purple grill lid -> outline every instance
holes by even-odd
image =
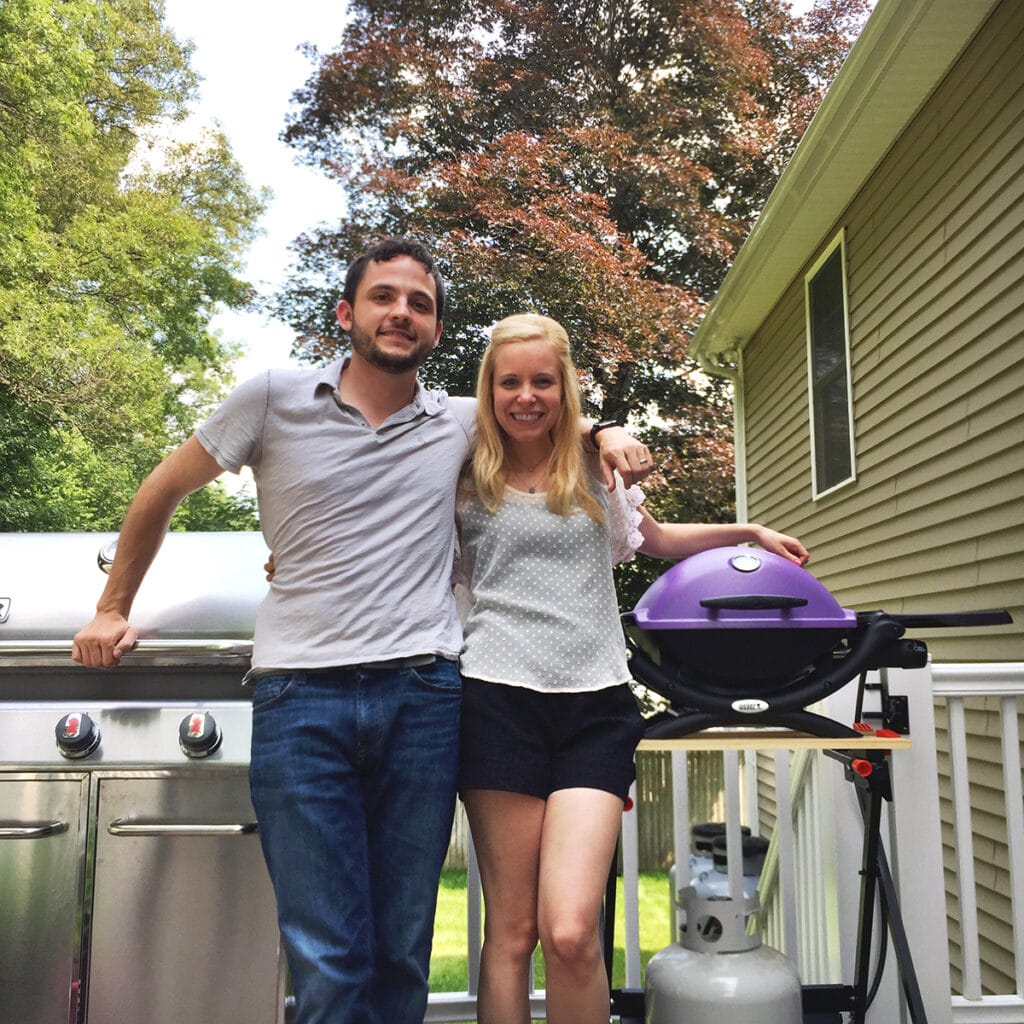
[[[810,573],[781,556],[756,548],[739,546],[712,549],[689,557],[669,569],[645,592],[633,612],[634,622],[644,630],[759,629],[854,629],[857,624],[856,612],[841,607],[828,590]]]

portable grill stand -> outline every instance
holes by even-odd
[[[888,860],[881,839],[881,814],[883,801],[892,801],[891,771],[888,751],[873,749],[854,752],[825,749],[825,755],[843,764],[845,778],[854,784],[864,823],[859,914],[854,981],[852,985],[803,985],[802,993],[804,1024],[841,1024],[843,1012],[851,1015],[849,1024],[863,1024],[884,968],[885,956],[885,932],[882,938],[874,985],[871,980],[871,951],[876,897],[880,902],[883,921],[888,925],[910,1018],[916,1024],[927,1024],[927,1018]],[[643,990],[611,989],[611,1013],[624,1024],[643,1024],[645,1014]],[[603,941],[606,971],[611,985],[613,954],[617,856],[613,861],[606,890]],[[808,714],[797,718],[802,731],[825,738],[837,736],[863,737],[864,733],[822,716]],[[678,720],[672,736],[681,738],[706,728],[707,715],[689,715],[685,721],[689,731],[681,732]],[[867,672],[860,676],[857,705],[861,710]]]
[[[634,680],[667,699],[669,707],[647,721],[648,739],[682,738],[712,727],[778,727],[833,741],[830,756],[844,764],[846,778],[854,783],[864,827],[856,966],[853,986],[803,986],[802,997],[804,1024],[841,1024],[842,1014],[851,1014],[853,1024],[862,1024],[877,987],[869,982],[872,929],[876,896],[892,937],[906,1001],[914,1024],[928,1024],[880,832],[882,801],[892,799],[889,750],[856,742],[874,729],[849,727],[806,709],[860,676],[855,721],[861,720],[868,671],[882,672],[884,737],[909,732],[905,703],[887,694],[886,669],[926,667],[929,652],[923,642],[903,637],[907,629],[1001,625],[1013,622],[1006,610],[951,613],[902,614],[844,609],[810,573],[777,554],[741,546],[713,549],[695,554],[673,566],[649,587],[632,612],[622,614]],[[624,1024],[643,1020],[643,992],[613,993],[612,1005]],[[605,962],[611,976],[613,910],[607,909],[605,925]],[[886,930],[879,951],[878,979],[884,966]],[[607,896],[614,908],[614,863]]]

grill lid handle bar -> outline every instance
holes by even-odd
[[[741,594],[706,598],[701,599],[699,603],[702,607],[711,609],[746,610],[780,610],[804,607],[808,605],[808,599],[792,595],[753,595]]]
[[[121,660],[121,665],[140,668],[185,666],[198,668],[231,665],[248,665],[251,659],[252,641],[239,639],[197,639],[141,640],[133,650],[125,653]],[[95,672],[71,661],[72,643],[70,639],[25,638],[16,640],[0,639],[0,662],[4,667],[71,668],[76,671]]]

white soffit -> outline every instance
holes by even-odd
[[[690,353],[713,371],[718,353],[725,355],[742,348],[823,240],[878,164],[946,74],[999,0],[879,0],[874,10],[734,262],[691,343]]]

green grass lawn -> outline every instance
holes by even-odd
[[[430,987],[432,992],[465,992],[467,988],[466,931],[466,871],[447,870],[442,874],[436,918],[430,977]],[[639,890],[641,963],[645,966],[650,957],[672,941],[669,913],[669,889],[667,872],[650,872],[640,874]],[[616,900],[616,921],[613,969],[613,987],[622,987],[624,983],[624,923],[622,882],[620,878]],[[544,989],[544,961],[538,950],[535,969],[535,985],[537,989]]]

